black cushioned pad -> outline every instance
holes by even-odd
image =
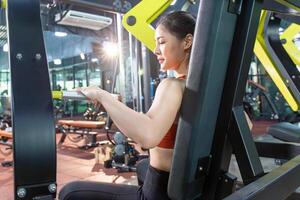
[[[299,143],[300,143],[300,127],[294,124],[293,124],[286,122],[280,122],[282,123],[275,124],[269,127],[267,133],[271,135],[276,138],[280,139],[284,141]]]

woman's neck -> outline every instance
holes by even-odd
[[[178,77],[182,77],[187,75],[188,71],[188,62],[184,62],[174,71],[176,72],[175,76],[176,78]]]

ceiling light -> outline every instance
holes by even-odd
[[[118,49],[119,51],[117,43],[115,43],[106,41],[104,42],[103,43],[103,48],[106,54],[107,55],[111,57],[113,57],[117,55],[118,55]]]
[[[66,32],[62,32],[56,31],[55,34],[55,36],[59,37],[63,37],[67,36],[67,33]]]
[[[85,54],[84,53],[80,53],[80,56],[82,60],[85,60]]]
[[[61,65],[62,63],[61,59],[54,59],[53,61],[55,65]]]
[[[94,62],[94,63],[99,61],[98,58],[92,58],[91,61]]]
[[[3,50],[4,52],[8,52],[8,43],[5,43],[3,46]]]

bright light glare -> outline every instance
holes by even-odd
[[[106,54],[107,55],[111,57],[117,56],[118,54],[118,45],[116,43],[108,42],[103,42],[103,47]]]
[[[96,62],[98,62],[98,58],[92,58],[91,61],[95,63]]]
[[[67,33],[66,32],[62,32],[56,31],[55,34],[55,36],[59,37],[63,37],[67,36]]]
[[[178,0],[173,0],[173,2],[169,5],[175,5],[175,4],[177,1]]]
[[[80,56],[82,60],[85,60],[85,54],[84,53],[80,53]]]
[[[140,69],[138,73],[141,77],[144,73],[143,69]]]
[[[4,52],[8,52],[8,43],[5,43],[3,46],[3,50]]]
[[[53,61],[55,65],[61,65],[62,63],[61,59],[54,59]]]

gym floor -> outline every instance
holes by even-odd
[[[137,185],[136,175],[132,172],[126,172],[118,173],[116,169],[108,169],[104,168],[102,164],[95,164],[95,158],[94,149],[84,150],[80,149],[75,145],[66,139],[63,145],[57,148],[57,179],[58,191],[67,183],[72,181],[79,180],[84,180],[104,182],[128,184]],[[2,167],[0,164],[0,188],[1,200],[13,200],[13,167]],[[12,156],[5,157],[0,154],[0,162],[12,160]],[[98,139],[102,140],[106,137],[103,133]],[[62,134],[57,134],[57,140],[58,142]],[[81,145],[80,143],[76,145]]]
[[[94,181],[116,183],[121,184],[128,184],[137,185],[136,174],[131,172],[126,172],[118,173],[116,169],[108,169],[104,168],[102,164],[95,164],[95,160],[94,149],[82,150],[68,140],[66,140],[65,143],[57,148],[57,177],[58,191],[67,183],[72,181],[79,180],[85,180]],[[13,167],[4,167],[0,166],[0,188],[1,200],[13,200]],[[277,123],[273,121],[259,121],[253,123],[253,128],[252,132],[254,136],[262,135],[262,134],[266,133],[266,128],[272,124]],[[12,160],[12,156],[5,157],[0,154],[0,162]],[[98,140],[102,140],[106,138],[104,134],[99,136]],[[57,134],[57,140],[58,142],[62,134]]]

